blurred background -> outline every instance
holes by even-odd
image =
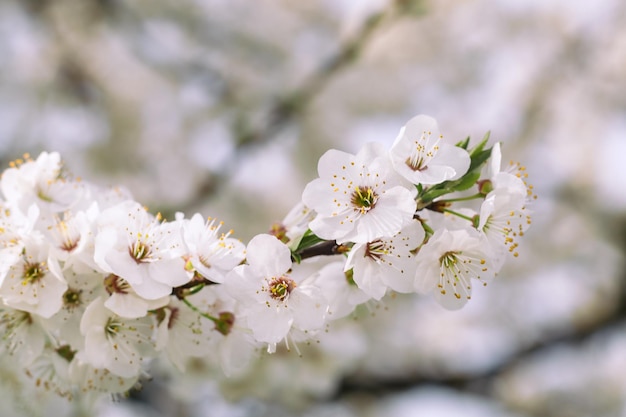
[[[280,219],[299,201],[304,185],[316,176],[317,158],[330,147],[355,153],[366,141],[392,143],[400,127],[416,113],[435,116],[445,137],[454,141],[470,136],[477,141],[489,130],[493,141],[503,141],[503,159],[523,162],[539,199],[533,204],[533,225],[520,247],[520,257],[509,262],[494,284],[478,290],[471,303],[459,312],[446,312],[428,298],[391,297],[350,319],[337,323],[316,347],[304,347],[302,358],[294,353],[265,356],[243,377],[234,380],[199,372],[182,377],[154,368],[152,379],[127,399],[104,403],[97,416],[225,417],[234,416],[472,416],[626,417],[626,275],[623,262],[626,245],[626,2],[619,0],[577,1],[555,0],[323,0],[304,2],[281,0],[1,0],[0,5],[0,161],[4,167],[25,152],[60,151],[73,174],[102,185],[125,185],[142,204],[171,218],[176,211],[220,218],[245,242]],[[41,393],[36,402],[5,375],[0,380],[0,415],[70,416],[77,412],[73,403]]]

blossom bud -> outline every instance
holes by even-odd
[[[485,196],[490,193],[489,192],[493,191],[494,187],[492,181],[488,179],[484,180],[482,180],[477,182],[478,188],[478,190],[481,195]]]
[[[219,318],[215,322],[215,329],[220,333],[225,336],[229,334],[233,326],[235,321],[235,317],[233,313],[229,312],[219,312]]]

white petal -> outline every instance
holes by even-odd
[[[149,275],[151,279],[167,285],[171,287],[177,287],[185,284],[191,280],[184,270],[184,261],[180,258],[175,258],[173,259],[165,259],[152,263],[147,263],[146,266],[149,270]]]
[[[328,305],[318,288],[309,286],[308,288],[298,288],[291,293],[288,300],[289,306],[293,313],[294,321],[294,325],[303,330],[313,330],[320,329],[324,324],[324,318]]]
[[[442,180],[454,180],[459,178],[466,173],[470,165],[470,158],[467,151],[459,147],[449,144],[441,143],[439,146],[439,150],[429,164],[427,171],[437,166],[451,168],[453,172],[451,176],[445,178]]]
[[[170,285],[164,284],[153,280],[147,279],[142,282],[136,283],[129,283],[133,289],[139,296],[148,300],[156,300],[171,294],[172,288]]]
[[[352,212],[352,213],[343,214],[343,213],[338,216],[328,217],[317,216],[309,225],[310,229],[318,236],[323,239],[330,240],[337,240],[341,239],[345,242],[351,240],[344,237],[351,232],[355,227],[355,219],[359,217],[356,213]]]
[[[114,293],[105,301],[104,306],[106,307],[114,313],[122,317],[131,318],[137,318],[145,316],[148,310],[148,303],[139,297],[131,294],[124,294]]]
[[[274,236],[266,234],[261,234],[254,237],[249,243],[247,249],[247,261],[255,270],[265,277],[280,276],[292,267],[291,252],[287,246],[281,242]]]
[[[277,343],[284,339],[291,327],[293,320],[292,312],[288,309],[281,306],[277,307],[270,307],[263,304],[257,305],[250,309],[247,319],[248,324],[253,333],[255,339],[260,342],[269,343]]]

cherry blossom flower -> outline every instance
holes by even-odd
[[[388,288],[398,292],[407,293],[414,292],[415,258],[412,252],[421,245],[425,236],[425,232],[419,221],[414,221],[390,238],[381,238],[371,242],[355,244],[349,253],[345,267],[346,271],[353,269],[353,278],[358,287],[373,298],[379,300],[384,296]]]
[[[136,202],[128,201],[103,211],[98,219],[99,230],[95,239],[94,260],[99,267],[106,272],[112,273],[124,279],[138,295],[146,299],[153,300],[169,295],[174,287],[187,283],[190,279],[184,269],[182,234],[179,223],[163,223],[151,215]]]
[[[270,232],[273,235],[283,242],[292,245],[294,241],[297,244],[299,240],[309,228],[309,223],[317,217],[315,212],[301,202],[299,202],[292,208],[281,222],[273,225]]]
[[[509,193],[518,194],[525,198],[529,197],[532,193],[523,179],[527,176],[524,166],[511,162],[502,171],[501,162],[502,157],[501,152],[501,146],[498,141],[492,148],[491,155],[491,159],[490,163],[486,165],[486,176],[489,180],[491,189],[506,189]]]
[[[487,237],[491,245],[497,253],[508,252],[517,257],[518,240],[530,226],[531,222],[531,218],[525,206],[526,202],[525,197],[516,192],[511,192],[510,188],[497,188],[488,194],[481,206],[480,219],[478,230],[482,231]],[[505,259],[501,257],[501,263]]]
[[[494,277],[497,271],[494,265],[494,261],[489,249],[489,245],[474,228],[470,228],[456,230],[438,229],[420,249],[416,257],[417,270],[414,283],[416,291],[423,293],[434,292],[435,298],[443,307],[452,310],[461,308],[471,298],[472,286],[472,280],[476,280],[485,285]]]
[[[84,191],[81,183],[68,179],[64,171],[60,155],[55,152],[49,153],[43,152],[33,161],[27,154],[25,160],[19,160],[13,163],[13,167],[5,170],[0,181],[0,189],[8,202],[25,213],[32,204],[38,205],[42,211],[42,219],[49,213],[57,213],[68,209],[80,199]]]
[[[314,180],[307,185],[302,196],[304,204],[317,212],[317,216],[309,225],[312,231],[321,238],[340,242],[350,242],[365,243],[383,237],[393,236],[404,226],[410,222],[416,209],[416,189],[395,173],[384,150],[375,144],[368,144],[356,155],[332,149],[320,158],[318,166],[319,178]]]
[[[443,137],[439,132],[437,122],[431,116],[419,115],[409,120],[401,130],[390,151],[391,160],[397,172],[412,183],[426,185],[437,184],[447,180],[458,179],[467,172],[470,164],[469,154],[463,149],[444,142]]]
[[[80,327],[80,322],[86,308],[95,298],[105,295],[105,291],[102,285],[102,274],[86,268],[82,269],[77,266],[73,266],[64,270],[63,274],[66,280],[68,287],[62,297],[62,307],[57,313],[45,321],[46,327],[50,329],[59,343],[69,345],[73,350],[78,350],[84,348],[84,338],[78,330]]]
[[[315,285],[319,287],[328,301],[329,305],[327,316],[327,320],[337,320],[346,316],[353,312],[356,306],[366,302],[371,298],[368,294],[358,287],[353,278],[353,270],[344,271],[345,265],[345,260],[331,262],[320,269],[313,277]]]
[[[183,219],[180,215],[177,220],[182,223],[184,243],[188,249],[185,255],[187,260],[185,268],[192,279],[195,273],[215,283],[223,283],[225,275],[242,261],[245,257],[245,245],[238,240],[230,237],[232,230],[226,233],[220,233],[221,223],[216,223],[215,219],[209,219],[205,222],[200,214],[196,214],[190,219]]]
[[[118,376],[125,378],[132,378],[139,374],[143,361],[154,355],[154,345],[153,336],[156,326],[153,317],[149,316],[136,319],[125,319],[116,315],[104,306],[104,301],[99,296],[86,309],[80,324],[80,330],[85,338],[85,347],[79,354],[82,360],[95,368],[105,369]]]
[[[214,329],[214,324],[175,298],[171,298],[170,303],[159,311],[161,315],[157,333],[156,344],[157,350],[164,351],[169,359],[180,371],[184,372],[189,359],[195,357],[201,357],[209,354],[209,350],[213,347],[212,338],[213,334],[217,333]]]
[[[226,328],[211,322],[209,334],[203,333],[206,337],[202,349],[203,354],[198,356],[209,368],[221,370],[227,377],[238,375],[245,371],[252,359],[257,355],[259,348],[259,342],[254,339],[249,330],[244,324],[245,320],[240,320],[241,305],[232,297],[228,293],[224,285],[210,285],[202,291],[189,296],[187,300],[202,311],[212,316],[228,322]],[[207,322],[205,317],[203,322]]]
[[[42,354],[46,340],[46,332],[37,316],[35,316],[27,312],[6,307],[0,307],[0,332],[3,336],[0,340],[0,353],[7,353],[15,357],[15,361],[20,364],[26,366],[30,365],[34,360]]]
[[[136,374],[128,377],[119,376],[107,369],[95,367],[81,359],[77,354],[70,363],[68,367],[68,378],[74,387],[78,387],[78,392],[83,395],[92,392],[109,394],[123,393],[127,392],[136,385],[140,375]]]
[[[327,303],[319,289],[306,281],[298,282],[288,272],[292,267],[290,250],[274,236],[262,234],[254,237],[247,246],[247,264],[236,267],[226,278],[224,284],[227,291],[233,298],[241,303],[241,317],[245,319],[256,340],[269,344],[271,348],[286,337],[293,327],[305,331],[317,330],[323,326]]]
[[[532,187],[525,182],[526,175],[524,167],[519,164],[510,163],[505,170],[501,172],[501,148],[499,142],[492,147],[491,162],[488,166],[487,173],[491,189],[481,205],[480,214],[480,221],[477,228],[486,235],[495,252],[500,255],[507,251],[517,257],[518,240],[531,225],[531,215],[527,207],[533,194]],[[500,264],[504,263],[504,256],[500,256]]]
[[[68,287],[67,283],[64,279],[57,261],[48,256],[48,247],[40,239],[26,239],[26,243],[21,247],[20,255],[8,269],[6,276],[0,287],[0,296],[6,305],[48,318],[58,312],[62,305],[62,297]]]

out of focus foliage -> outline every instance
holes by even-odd
[[[219,415],[402,416],[419,415],[601,417],[626,415],[626,277],[623,254],[626,242],[626,3],[622,1],[508,0],[427,1],[409,0],[321,0],[313,3],[278,0],[136,0],[5,0],[0,3],[0,157],[5,164],[25,152],[60,151],[73,172],[101,184],[123,184],[154,212],[198,211],[225,221],[244,242],[284,216],[299,199],[304,185],[314,177],[318,157],[330,147],[350,151],[371,140],[393,142],[399,126],[418,112],[435,116],[445,137],[478,139],[489,129],[493,140],[503,141],[503,153],[524,162],[539,199],[533,207],[533,225],[516,261],[509,263],[494,284],[478,292],[473,303],[460,312],[447,312],[428,300],[405,297],[387,299],[328,333],[317,347],[301,346],[302,356],[284,352],[265,357],[243,378],[217,382],[188,376],[173,380],[160,378],[158,370],[131,399],[103,406],[101,415],[215,416]],[[1,415],[64,415],[81,406],[42,393],[39,403],[21,396],[12,376],[1,374]]]

